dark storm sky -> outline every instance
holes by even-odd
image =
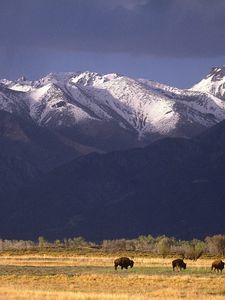
[[[105,73],[117,72],[133,77],[139,77],[153,79],[180,87],[189,87],[207,73],[212,66],[225,64],[225,0],[69,0],[0,0],[0,77],[14,79],[22,75],[34,79],[53,71],[70,71],[87,70]]]

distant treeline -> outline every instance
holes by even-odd
[[[168,237],[164,235],[155,237],[151,235],[146,236],[142,235],[134,239],[122,239],[104,240],[100,243],[95,243],[87,241],[84,238],[80,237],[69,238],[61,240],[56,240],[51,242],[41,236],[36,241],[12,240],[0,239],[0,251],[17,250],[36,250],[40,249],[44,250],[71,249],[98,249],[107,252],[129,251],[146,252],[153,255],[160,255],[164,257],[171,255],[178,255],[181,257],[189,259],[196,260],[203,255],[221,256],[225,256],[225,235],[219,235],[207,236],[204,240],[194,239],[189,241],[176,239],[173,237]]]

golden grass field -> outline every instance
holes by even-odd
[[[210,266],[213,259],[200,259],[195,262],[187,260],[187,269],[180,272],[173,272],[171,265],[172,258],[160,258],[148,257],[148,255],[126,255],[131,257],[135,262],[133,269],[115,271],[113,267],[113,261],[119,255],[105,254],[99,255],[93,254],[79,255],[74,254],[67,256],[59,255],[40,254],[20,255],[10,255],[2,254],[0,257],[0,300],[13,300],[17,299],[30,300],[70,300],[74,299],[91,300],[109,299],[107,300],[118,300],[171,299],[225,299],[225,273],[219,274],[210,271]]]

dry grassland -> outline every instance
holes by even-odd
[[[102,299],[115,300],[173,299],[197,299],[201,300],[205,299],[209,300],[214,299],[218,300],[225,299],[225,273],[219,274],[210,271],[211,259],[200,259],[196,262],[187,260],[187,270],[180,272],[173,272],[171,266],[172,259],[152,258],[144,256],[134,257],[135,265],[133,269],[115,271],[113,267],[113,261],[118,256],[88,256],[76,255],[67,257],[46,255],[32,255],[10,256],[0,256],[0,300],[13,300],[18,299],[29,300],[33,299],[44,300],[89,300],[98,300]]]

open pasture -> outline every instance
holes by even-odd
[[[114,271],[113,261],[118,255],[83,255],[57,256],[34,254],[36,255],[4,255],[0,256],[0,300],[30,299],[47,300],[65,300],[80,299],[84,300],[117,299],[127,300],[162,299],[225,299],[225,273],[220,274],[210,271],[212,259],[200,259],[195,262],[186,259],[187,269],[180,272],[173,272],[171,264],[172,258],[156,258],[145,256],[139,256],[129,255],[136,262],[132,269]]]

